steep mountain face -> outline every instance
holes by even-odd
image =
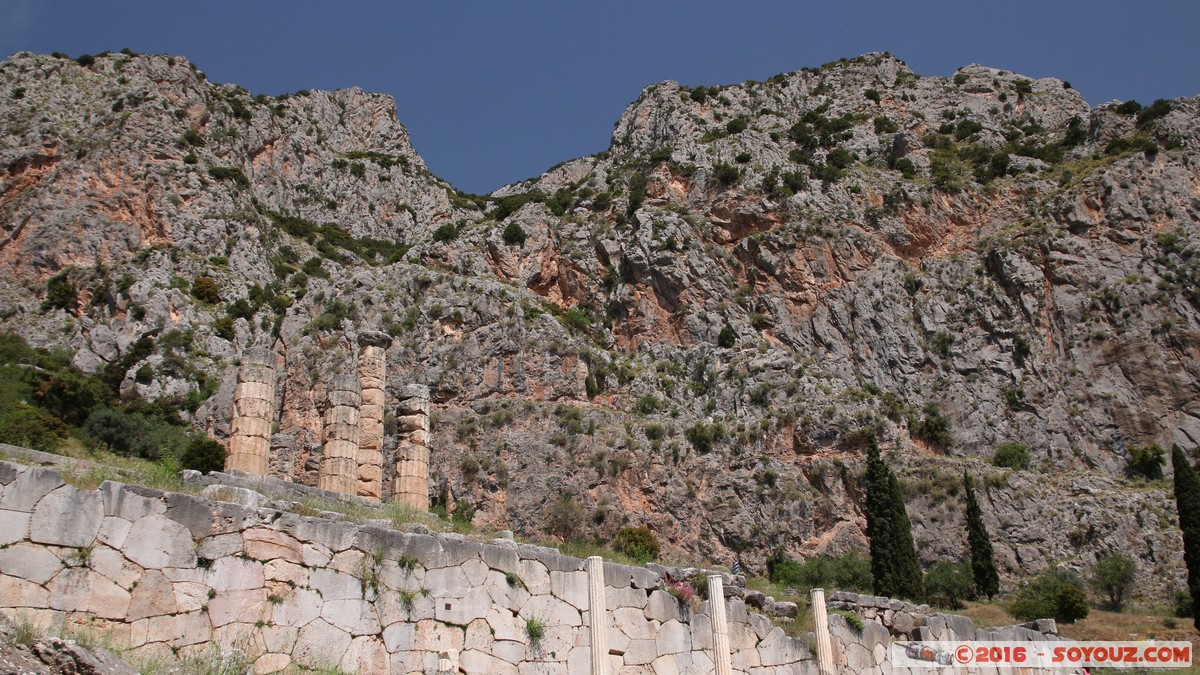
[[[777,549],[795,556],[862,548],[861,465],[866,434],[876,432],[905,483],[923,562],[965,555],[958,482],[964,468],[984,477],[984,509],[1007,584],[1057,563],[1084,570],[1106,552],[1136,551],[1145,595],[1161,598],[1181,585],[1182,565],[1173,504],[1161,484],[1126,478],[1130,449],[1157,443],[1195,448],[1200,437],[1197,220],[1200,216],[1199,105],[1196,99],[1091,107],[1066,83],[969,65],[950,78],[920,78],[890,55],[876,54],[730,87],[687,88],[671,82],[649,86],[616,124],[611,147],[485,197],[461,194],[428,172],[386,97],[352,90],[265,97],[209,82],[182,58],[110,53],[85,62],[19,53],[0,64],[0,249],[2,326],[40,345],[70,348],[85,370],[119,364],[127,396],[192,399],[196,427],[227,438],[237,357],[245,347],[272,347],[285,367],[273,465],[297,482],[315,482],[325,387],[334,374],[352,372],[356,334],[383,329],[396,339],[388,354],[388,385],[430,384],[435,416],[431,444],[439,500],[474,506],[476,524],[535,534],[572,529],[608,538],[623,524],[648,524],[674,555],[724,562],[738,551],[754,566]],[[1032,462],[1019,472],[991,466],[994,451],[1003,444],[1025,446]],[[565,495],[581,507],[573,518],[547,519],[549,506]]]

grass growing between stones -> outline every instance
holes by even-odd
[[[64,450],[62,459],[55,464],[64,481],[80,489],[95,490],[106,480],[149,487],[166,491],[197,494],[200,487],[184,483],[179,476],[180,469],[176,462],[166,460],[154,461],[131,457],[127,457],[104,451],[83,451],[82,444],[70,438],[60,449]],[[0,459],[23,464],[38,463],[35,459],[22,453],[18,447],[11,450],[0,450]]]

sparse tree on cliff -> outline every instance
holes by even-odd
[[[966,511],[969,547],[971,556],[971,565],[976,595],[981,595],[991,599],[999,590],[999,579],[989,534],[983,521],[982,512],[975,495],[971,477],[964,470],[964,482],[966,497]]]
[[[869,449],[865,483],[866,499],[867,533],[870,543],[871,565],[875,594],[919,600],[924,595],[923,580],[912,537],[911,524],[905,510],[903,495],[897,480],[881,458],[877,442],[873,434],[869,440]]]
[[[1174,473],[1174,488],[1180,525],[1183,536],[1185,562],[1187,570],[1188,590],[1192,599],[1192,611],[1196,624],[1200,626],[1200,479],[1182,450],[1175,445],[1172,449],[1172,462]]]

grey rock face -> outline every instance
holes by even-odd
[[[616,124],[610,148],[483,197],[459,194],[427,171],[387,98],[352,90],[263,97],[207,81],[179,57],[105,55],[91,65],[22,53],[0,63],[0,266],[0,324],[39,345],[71,348],[77,365],[93,371],[122,357],[143,334],[157,341],[153,355],[130,367],[121,390],[153,398],[197,391],[193,371],[215,384],[191,421],[221,439],[229,438],[237,359],[247,348],[269,348],[282,359],[278,428],[270,429],[271,473],[281,479],[315,486],[324,455],[322,413],[336,373],[351,372],[356,341],[387,348],[383,466],[395,466],[412,386],[427,386],[428,432],[429,498],[473,506],[478,526],[544,532],[547,508],[562,495],[585,507],[581,527],[609,540],[624,522],[651,527],[667,548],[721,563],[741,553],[758,570],[771,550],[801,556],[863,549],[860,473],[866,430],[875,431],[902,477],[924,561],[963,556],[959,496],[948,487],[966,468],[988,483],[984,509],[1007,584],[1059,561],[1082,571],[1111,549],[1136,552],[1147,583],[1137,592],[1164,600],[1183,579],[1168,493],[1125,477],[1131,447],[1200,441],[1200,323],[1197,319],[1197,100],[1179,99],[1158,119],[1121,114],[1113,104],[1093,108],[1063,83],[971,65],[949,78],[920,77],[891,55],[873,54],[755,82],[696,90],[668,82],[647,87]],[[62,273],[82,292],[75,307],[42,309],[46,279]],[[987,464],[1002,443],[1025,444],[1032,461],[1025,471],[1002,471]],[[218,283],[220,303],[199,302],[189,291],[199,275]],[[150,384],[134,378],[143,365],[155,372]]]

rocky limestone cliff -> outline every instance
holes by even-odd
[[[196,427],[227,439],[239,355],[250,346],[274,349],[283,371],[272,451],[293,480],[315,486],[321,452],[322,408],[331,378],[354,372],[356,335],[373,329],[389,332],[387,410],[407,383],[429,384],[434,414],[430,444],[435,500],[473,505],[477,525],[542,534],[548,505],[567,494],[585,508],[578,530],[610,538],[622,524],[648,524],[674,555],[724,563],[738,550],[753,568],[776,549],[798,556],[863,547],[860,479],[865,433],[877,432],[906,485],[923,562],[965,555],[960,498],[950,487],[966,468],[986,480],[985,512],[1008,585],[1056,563],[1083,570],[1109,551],[1138,553],[1142,595],[1162,600],[1182,583],[1180,544],[1168,484],[1127,479],[1128,449],[1155,443],[1195,448],[1200,432],[1196,238],[1200,204],[1196,98],[1140,109],[1115,103],[1092,108],[1064,82],[969,65],[950,78],[920,77],[891,55],[875,54],[739,85],[690,89],[671,82],[648,86],[617,123],[610,149],[485,196],[463,195],[427,172],[386,97],[353,90],[266,97],[210,82],[181,57],[107,53],[86,66],[67,59],[18,53],[0,64],[0,250],[2,326],[39,345],[69,348],[85,370],[120,364],[127,396],[192,399]],[[1034,460],[1028,470],[1009,472],[987,463],[1001,443],[1024,443]],[[387,417],[384,466],[395,459],[394,417]],[[68,301],[46,302],[55,284],[78,290]],[[195,292],[200,276],[214,281],[218,296]]]

